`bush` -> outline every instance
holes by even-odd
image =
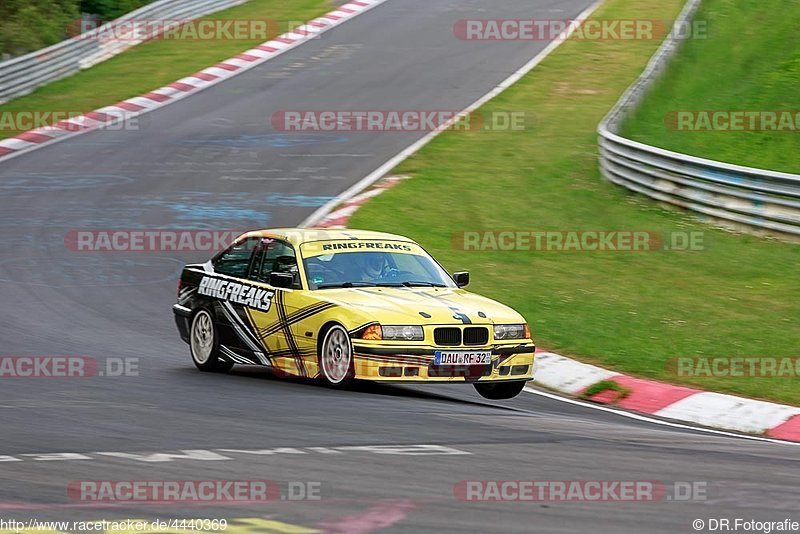
[[[70,36],[70,28],[75,29],[75,22],[81,18],[81,14],[90,14],[105,22],[116,18],[150,3],[153,0],[0,0],[0,55],[18,56],[54,44]]]
[[[82,0],[80,3],[81,12],[99,16],[101,21],[105,22],[119,17],[129,12],[137,9],[151,2],[153,0]]]
[[[0,54],[19,55],[51,45],[65,38],[69,24],[80,17],[79,0],[1,0],[0,5]]]

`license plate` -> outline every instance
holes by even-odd
[[[435,351],[435,358],[434,362],[436,366],[459,365],[486,365],[491,363],[491,351]]]

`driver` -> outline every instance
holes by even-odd
[[[382,277],[388,270],[389,265],[385,256],[383,253],[364,253],[363,268],[363,280],[373,281]]]

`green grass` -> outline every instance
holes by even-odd
[[[604,380],[588,387],[585,391],[581,393],[580,398],[585,400],[589,400],[596,395],[610,391],[617,393],[614,400],[615,403],[629,396],[632,391],[628,388],[624,387],[612,380]]]
[[[264,41],[266,39],[240,40],[169,40],[165,39],[143,43],[105,62],[65,79],[49,84],[26,96],[11,101],[0,106],[0,112],[29,111],[42,112],[46,111],[75,113],[90,111],[153,90],[233,56]],[[286,22],[310,20],[331,10],[333,5],[325,0],[251,0],[246,4],[209,15],[208,19],[266,19],[283,22],[280,25],[268,24],[269,28],[281,26],[281,31],[286,31]],[[0,138],[15,136],[22,132],[7,129],[0,131]]]
[[[666,76],[659,80],[638,111],[622,126],[624,134],[642,142],[698,156],[734,163],[800,174],[800,131],[759,132],[677,131],[666,126],[664,120],[666,114],[678,110],[766,110],[800,110],[800,34],[797,30],[800,17],[800,3],[781,0],[705,0],[696,19],[707,21],[709,38],[688,40],[670,66]]]
[[[473,290],[513,306],[526,317],[540,346],[635,375],[800,405],[798,379],[709,379],[677,377],[666,368],[667,359],[678,356],[797,356],[800,339],[800,272],[800,247],[753,237],[732,234],[701,225],[683,213],[661,209],[651,202],[601,180],[597,163],[596,125],[643,68],[659,43],[650,41],[568,41],[521,81],[484,107],[483,112],[525,110],[536,114],[535,126],[522,132],[445,132],[394,171],[413,177],[364,205],[350,221],[350,227],[398,232],[417,239],[451,271],[471,270]],[[561,230],[680,230],[705,232],[705,251],[616,252],[505,252],[456,250],[451,241],[455,232],[480,229]],[[601,19],[674,19],[683,3],[678,0],[609,0],[594,16]]]

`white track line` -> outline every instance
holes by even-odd
[[[525,387],[523,391],[544,397],[561,402],[610,413],[636,420],[679,429],[688,430],[723,436],[749,440],[795,446],[800,446],[800,442],[794,442],[764,437],[755,436],[695,426],[663,420],[636,413],[626,411],[612,408],[605,406],[569,398],[529,387]]]
[[[349,199],[379,180],[405,160],[413,155],[430,142],[444,130],[444,128],[437,128],[418,140],[342,193],[315,211],[301,223],[299,227],[309,227],[318,223],[339,204]],[[482,106],[517,82],[534,68],[560,45],[569,38],[579,24],[571,24],[564,34],[557,39],[552,41],[538,54],[522,67],[460,113],[452,122],[456,122],[466,115]],[[581,23],[586,19],[602,4],[604,0],[597,0],[575,19]]]

